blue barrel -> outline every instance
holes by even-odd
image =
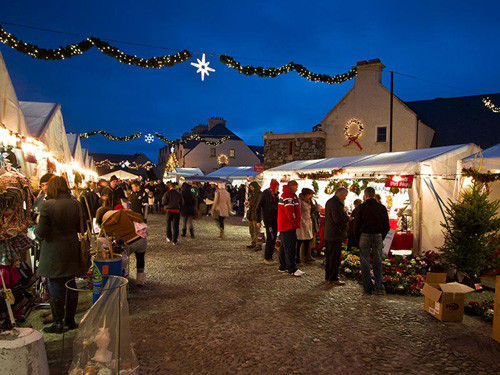
[[[107,281],[110,275],[117,276],[122,276],[122,260],[121,255],[117,256],[115,254],[115,258],[103,259],[94,259],[93,274],[93,303],[95,303],[100,296],[102,288],[105,287]]]

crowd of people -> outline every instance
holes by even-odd
[[[136,285],[142,286],[146,283],[145,264],[145,255],[147,248],[146,236],[136,235],[151,213],[165,214],[166,220],[166,240],[176,246],[180,236],[195,238],[194,219],[204,214],[211,215],[218,225],[220,238],[225,239],[225,219],[232,215],[245,215],[249,227],[250,243],[247,247],[259,252],[265,242],[263,262],[268,265],[279,263],[278,271],[297,277],[305,274],[299,267],[306,263],[315,262],[312,251],[315,236],[320,232],[320,207],[315,200],[313,189],[303,188],[297,196],[298,185],[296,181],[290,181],[280,189],[279,181],[271,180],[269,188],[262,191],[258,182],[254,181],[249,184],[247,193],[245,185],[234,188],[223,183],[213,184],[183,183],[180,187],[177,183],[147,180],[121,181],[113,175],[109,181],[101,180],[97,183],[84,184],[83,188],[71,190],[63,177],[47,174],[40,179],[40,191],[35,200],[34,206],[38,216],[35,234],[41,245],[38,275],[47,278],[53,325],[47,328],[46,332],[63,332],[63,325],[65,283],[75,288],[74,279],[85,271],[80,268],[80,246],[79,235],[87,231],[95,233],[103,228],[118,233],[127,255],[135,254],[137,265]],[[389,221],[386,208],[376,199],[375,189],[367,187],[364,192],[364,202],[357,200],[353,212],[348,215],[343,204],[349,191],[340,187],[324,207],[325,281],[337,285],[345,285],[339,277],[339,269],[343,244],[348,239],[348,248],[356,245],[360,250],[363,287],[366,293],[385,294],[382,278],[382,265],[381,261],[383,241],[389,230]],[[69,291],[66,314],[66,327],[76,328],[74,319],[78,298],[77,293]],[[278,262],[273,260],[278,237],[280,241]],[[109,216],[121,210],[122,214],[110,224]],[[371,261],[373,257],[374,285],[371,276]],[[264,226],[265,234],[260,232]]]

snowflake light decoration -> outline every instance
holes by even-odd
[[[152,134],[148,133],[149,134],[145,135],[145,141],[150,144],[150,143],[154,142],[154,136]]]
[[[209,67],[210,62],[205,61],[205,55],[203,52],[202,56],[202,60],[198,59],[197,60],[198,63],[191,63],[191,65],[196,67],[199,69],[195,72],[197,73],[201,73],[201,80],[204,81],[204,79],[205,73],[208,77],[209,75],[209,71],[214,72],[215,72],[215,69]]]

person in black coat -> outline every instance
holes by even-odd
[[[261,196],[257,205],[256,216],[257,225],[260,229],[262,218],[266,229],[266,245],[263,263],[270,265],[274,264],[272,259],[275,247],[277,236],[277,219],[278,213],[279,193],[278,195],[279,184],[276,179],[271,180],[270,187],[262,192]]]
[[[80,202],[82,207],[83,213],[83,217],[85,225],[85,230],[88,226],[88,228],[93,228],[93,220],[96,216],[96,212],[100,206],[99,202],[100,198],[94,190],[92,184],[96,185],[92,182],[90,182],[80,196]]]
[[[182,237],[186,237],[187,228],[188,226],[191,238],[194,238],[194,231],[193,220],[197,210],[197,200],[189,184],[184,182],[181,188],[182,204],[180,210],[181,219],[182,223]]]
[[[48,199],[41,203],[39,220],[34,233],[41,241],[40,258],[38,270],[38,276],[47,278],[53,321],[53,325],[43,330],[49,333],[63,333],[64,308],[66,288],[65,283],[70,281],[68,285],[76,289],[75,277],[80,276],[88,270],[81,270],[80,257],[80,246],[78,237],[82,224],[82,210],[79,202],[70,196],[70,190],[64,177],[54,176],[49,180],[47,194]],[[74,319],[78,302],[78,292],[68,290],[68,296],[66,316],[66,326],[72,329],[78,327]]]
[[[162,204],[166,210],[166,216],[167,226],[166,230],[167,240],[175,245],[177,244],[179,232],[180,213],[180,209],[182,205],[182,196],[173,185],[169,183],[168,189],[165,193],[162,199]]]
[[[373,255],[373,271],[375,278],[375,294],[381,295],[385,294],[385,289],[383,285],[382,264],[382,259],[383,241],[390,229],[388,213],[385,206],[377,202],[375,195],[375,190],[371,187],[367,187],[364,192],[365,202],[360,205],[354,224],[354,231],[359,244],[363,287],[366,293],[372,293],[372,285],[370,268],[371,258]]]
[[[361,199],[356,199],[353,203],[355,207],[351,213],[349,220],[348,229],[348,237],[347,252],[351,251],[352,247],[358,247],[358,243],[357,238],[354,231],[354,225],[357,215],[359,211],[359,207],[362,203]]]
[[[349,218],[344,209],[344,202],[348,194],[347,188],[339,188],[333,197],[327,201],[325,209],[325,223],[324,238],[326,243],[325,266],[325,280],[336,285],[344,285],[345,283],[339,280],[339,271],[341,255],[342,243],[347,237],[347,229]]]

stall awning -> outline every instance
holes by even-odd
[[[481,155],[472,155],[464,159],[463,160],[463,167],[468,168],[472,167],[477,168],[481,167],[480,172],[484,172],[488,171],[495,172],[500,172],[500,143],[496,145],[483,151],[482,152],[482,158]]]
[[[259,172],[255,172],[253,166],[226,166],[208,174],[207,173],[207,177],[214,177],[230,179],[243,179],[247,177],[254,177],[261,173]]]
[[[168,175],[177,176],[204,176],[203,172],[198,168],[175,168],[175,172],[169,172]]]

